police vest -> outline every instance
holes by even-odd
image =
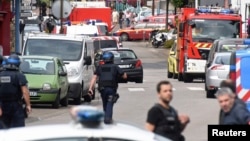
[[[156,126],[155,129],[155,133],[157,133],[168,138],[172,139],[174,141],[181,141],[183,139],[181,135],[181,125],[179,120],[178,117],[177,113],[174,108],[170,107],[170,109],[168,110],[164,108],[159,104],[156,104],[155,107],[159,108],[163,114],[164,116],[164,118],[161,122],[161,124]]]
[[[0,100],[3,101],[16,101],[21,100],[22,95],[21,88],[19,82],[18,73],[20,72],[14,71],[2,71],[0,74]]]
[[[117,66],[114,64],[103,64],[105,65],[101,65],[99,69],[100,73],[99,80],[99,84],[98,82],[99,87],[110,87],[117,88],[118,85],[117,80],[117,74],[118,76],[117,70]]]

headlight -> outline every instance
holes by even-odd
[[[71,67],[73,68],[70,68],[66,71],[68,71],[68,76],[70,77],[79,75],[79,69],[75,67]]]
[[[51,84],[47,83],[44,83],[42,89],[45,90],[50,90],[51,88]]]

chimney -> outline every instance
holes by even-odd
[[[229,8],[229,4],[228,0],[224,0],[224,6],[225,8]]]

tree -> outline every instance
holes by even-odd
[[[172,3],[175,8],[181,8],[183,6],[184,2],[183,0],[171,0],[170,2]]]

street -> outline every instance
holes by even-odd
[[[148,109],[150,109],[157,101],[156,85],[159,81],[167,79],[167,67],[166,69],[167,49],[147,47],[146,42],[124,42],[122,46],[132,48],[142,61],[144,69],[144,84],[139,84],[131,83],[119,85],[118,93],[120,94],[120,98],[114,108],[114,119],[117,121],[128,123],[136,126],[140,128],[144,128]],[[177,109],[180,114],[186,114],[190,116],[191,121],[184,132],[187,141],[207,141],[207,124],[218,124],[219,107],[218,102],[214,99],[207,99],[204,88],[204,83],[200,80],[196,80],[192,83],[188,83],[180,82],[176,79],[168,79],[174,86],[174,98],[171,105]],[[69,115],[69,108],[75,105],[71,105],[66,108],[62,107],[58,109],[53,109],[48,106],[34,106],[32,113],[26,121],[27,126],[30,126],[47,124],[68,123],[71,119]],[[96,106],[102,109],[102,103],[99,95],[90,105]]]

